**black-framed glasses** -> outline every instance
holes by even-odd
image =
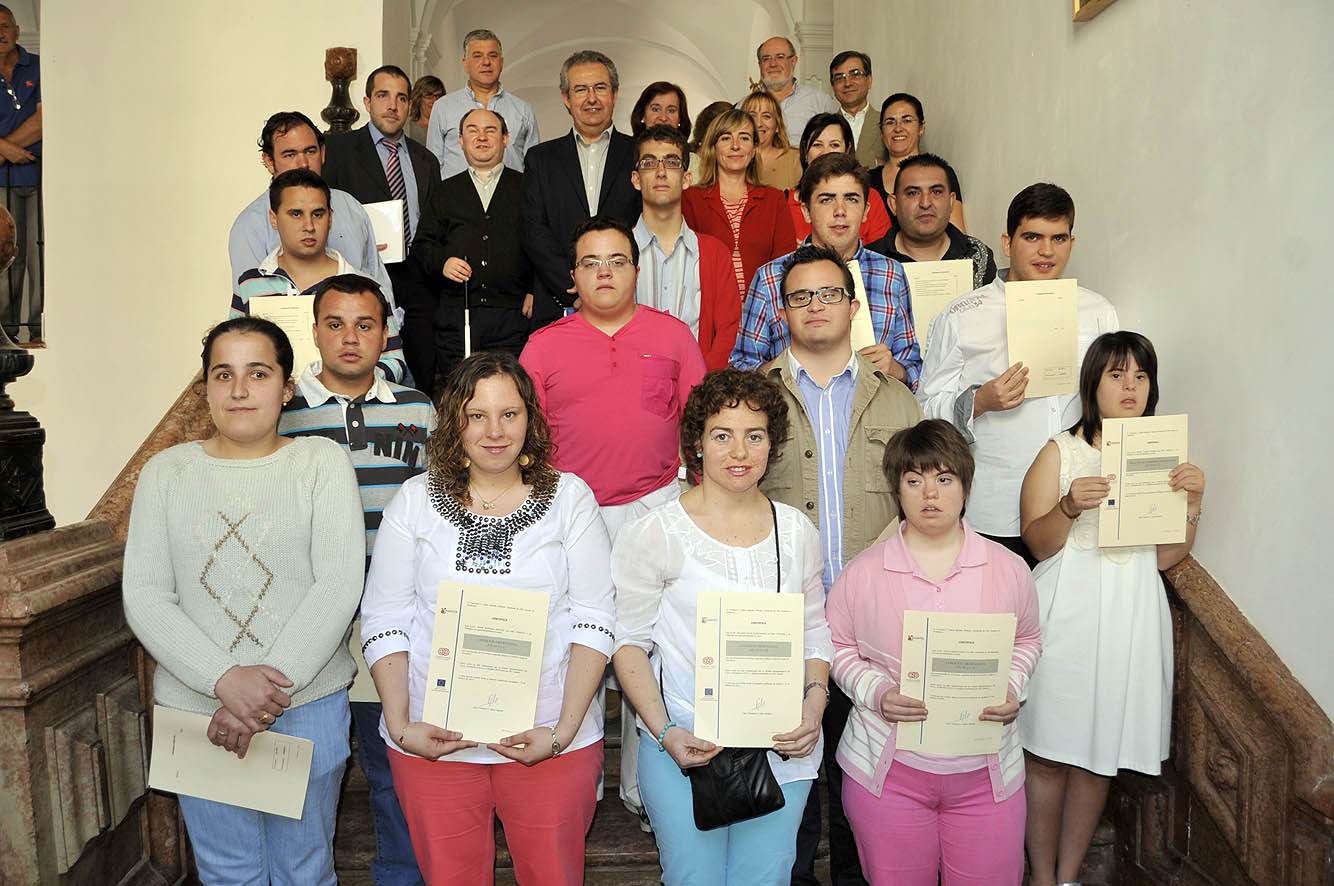
[[[842,72],[831,75],[831,82],[835,85],[842,83],[846,80],[857,81],[863,80],[866,76],[866,73],[860,69],[853,69],[845,73]]]
[[[786,308],[802,308],[810,305],[813,299],[817,299],[821,304],[834,305],[841,303],[845,298],[850,298],[849,294],[845,288],[836,286],[828,286],[815,290],[807,289],[790,291],[782,296]]]
[[[636,168],[640,171],[650,171],[656,169],[660,165],[669,170],[680,170],[684,168],[684,163],[681,157],[675,155],[671,155],[661,158],[651,155],[646,155],[637,161]]]

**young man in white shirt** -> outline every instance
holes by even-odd
[[[977,467],[968,506],[968,521],[979,532],[1035,563],[1020,537],[1019,500],[1023,477],[1042,446],[1057,433],[1072,426],[1081,414],[1078,393],[1025,399],[1029,369],[1008,359],[1004,282],[999,277],[990,284],[955,300],[931,323],[917,395],[926,417],[951,420],[970,442]],[[1037,183],[1022,190],[1010,203],[1002,246],[1011,263],[1009,280],[1013,282],[1061,279],[1073,249],[1074,203],[1067,191],[1054,184]],[[1078,291],[1078,363],[1096,336],[1120,328],[1115,308],[1100,294],[1081,287]]]

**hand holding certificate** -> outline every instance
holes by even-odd
[[[150,761],[149,786],[156,789],[298,819],[302,816],[314,746],[312,741],[269,731],[254,733],[244,760],[210,742],[207,736],[210,717],[158,705],[154,707],[152,748]]]
[[[1078,379],[1078,289],[1076,279],[1070,278],[1045,281],[1008,282],[1005,286],[1008,355],[1011,363],[1022,362],[1029,372],[1025,398],[1076,394]]]
[[[802,721],[802,683],[804,672],[804,597],[796,594],[737,592],[700,592],[697,603],[694,734],[700,739],[729,747],[773,747],[775,736],[793,731]]]
[[[1188,416],[1182,415],[1104,419],[1102,429],[1102,471],[1109,481],[1109,491],[1099,511],[1099,547],[1181,543],[1186,539],[1187,491],[1172,491],[1171,472],[1187,460]]]
[[[993,710],[987,720],[981,718],[985,710],[1005,704],[1017,622],[1013,613],[958,613],[909,610],[904,612],[904,629],[901,656],[900,694],[923,701],[928,715],[918,722],[900,722],[895,742],[898,749],[955,756],[998,753],[1005,718]]]
[[[406,254],[404,230],[404,204],[402,200],[395,199],[375,203],[363,204],[369,218],[377,245],[381,248],[380,259],[387,264],[403,261]]]
[[[544,593],[474,586],[445,581],[439,584],[434,631],[422,720],[461,734],[469,741],[492,742],[534,728],[550,597]]]

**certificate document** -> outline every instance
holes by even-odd
[[[854,260],[846,263],[853,276],[855,295],[860,305],[852,319],[851,328],[851,347],[854,353],[866,347],[876,344],[877,340],[871,321],[870,311],[866,298],[864,280],[862,276],[858,262]]]
[[[406,253],[404,237],[404,204],[402,200],[393,200],[363,204],[371,223],[374,237],[377,245],[386,244],[386,248],[379,252],[380,257],[385,264],[403,261]]]
[[[550,595],[545,593],[485,587],[442,581],[439,586],[422,720],[461,733],[465,739],[489,743],[534,728]]]
[[[1008,356],[1009,363],[1022,362],[1029,370],[1025,398],[1032,398],[1076,393],[1079,373],[1078,354],[1077,281],[1070,278],[1061,280],[1012,282],[1005,284]]]
[[[311,740],[265,731],[253,735],[245,759],[209,742],[206,733],[212,717],[155,705],[149,783],[152,788],[298,819],[302,816],[314,745]]]
[[[915,262],[907,262],[902,265],[908,283],[913,324],[917,340],[925,348],[931,321],[954,299],[973,290],[973,263],[968,259]]]
[[[804,669],[804,595],[729,591],[699,593],[695,677],[695,736],[728,747],[772,747],[774,735],[789,732],[801,724]]]
[[[984,708],[1002,704],[1006,700],[1017,621],[1014,613],[959,613],[910,610],[905,611],[899,694],[924,701],[929,715],[925,721],[898,723],[896,743],[897,749],[956,756],[998,753],[1004,724],[977,719]]]
[[[1102,471],[1104,476],[1111,476],[1110,491],[1099,512],[1099,547],[1109,547],[1184,542],[1186,535],[1186,490],[1172,491],[1169,484],[1169,471],[1187,460],[1188,415],[1181,414],[1118,419],[1104,419],[1102,431]]]
[[[248,300],[249,315],[270,320],[283,329],[292,344],[294,356],[294,376],[299,379],[307,364],[321,358],[314,341],[314,294],[301,294],[297,295],[277,295],[257,296]]]

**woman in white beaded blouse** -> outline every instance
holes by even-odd
[[[709,373],[690,394],[681,423],[682,456],[688,470],[700,477],[700,484],[620,530],[612,556],[617,611],[615,667],[620,684],[639,714],[638,782],[660,851],[664,884],[788,884],[795,855],[796,834],[819,763],[832,643],[825,615],[820,535],[808,517],[787,505],[770,501],[757,487],[771,457],[779,451],[788,433],[787,408],[777,387],[757,373],[724,368]],[[681,771],[708,763],[722,749],[693,734],[697,593],[722,589],[803,594],[805,679],[801,722],[790,731],[775,736],[767,761],[784,794],[785,806],[767,814],[706,831],[697,829],[692,811],[692,787]]]
[[[395,785],[423,876],[428,884],[491,883],[494,865],[494,815],[499,812],[520,883],[582,884],[585,835],[592,821],[603,758],[602,706],[590,705],[613,646],[613,593],[609,567],[610,541],[592,493],[583,480],[550,467],[551,436],[530,377],[511,354],[487,351],[461,362],[450,375],[438,406],[438,430],[428,441],[429,471],[405,482],[382,516],[361,609],[362,645],[384,708],[380,731],[387,741]],[[422,720],[438,590],[441,580],[547,593],[550,597],[535,720],[531,729],[489,744]]]
[[[314,744],[303,815],[296,819],[183,795],[179,799],[203,884],[270,882],[336,885],[332,850],[336,805],[349,748],[348,688],[357,668],[343,641],[360,596],[365,537],[361,502],[352,465],[339,445],[323,438],[291,439],[277,435],[278,414],[293,394],[293,350],[285,333],[269,320],[243,316],[216,325],[204,340],[202,382],[216,433],[208,439],[173,446],[150,459],[138,478],[125,553],[123,598],[127,622],[158,664],[154,680],[155,699],[162,705],[212,717],[205,734],[215,744],[243,757],[254,734],[266,730],[313,740]]]

